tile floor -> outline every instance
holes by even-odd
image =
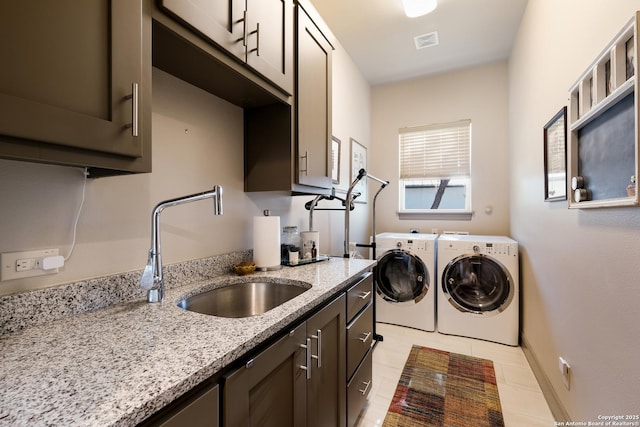
[[[493,361],[504,419],[506,427],[554,427],[554,420],[537,382],[526,360],[521,348],[492,343],[485,341],[420,331],[414,329],[378,323],[377,333],[383,336],[383,341],[379,342],[374,350],[373,359],[373,384],[366,407],[361,416],[356,427],[370,427],[381,426],[392,398],[403,367],[413,344],[425,346],[491,360]]]

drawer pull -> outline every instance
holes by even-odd
[[[306,340],[306,344],[300,344],[301,348],[305,349],[305,354],[306,366],[304,365],[299,365],[299,368],[305,371],[306,371],[306,379],[310,381],[311,375],[311,338],[307,338]]]
[[[358,339],[364,343],[368,340],[372,333],[370,332],[364,334],[364,335],[365,336]]]
[[[360,393],[364,396],[366,393],[368,389],[371,384],[372,381],[370,380],[366,382],[362,381],[362,382],[365,386],[366,387],[362,390],[359,390]]]
[[[319,328],[317,331],[317,335],[313,335],[310,337],[317,340],[317,355],[311,355],[311,359],[316,359],[317,363],[317,367],[319,368],[321,367],[322,355],[321,357],[322,351],[322,332]]]
[[[362,293],[359,297],[359,298],[365,300],[363,299],[367,299],[371,294],[371,291],[367,291],[369,292]]]

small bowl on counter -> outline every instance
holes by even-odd
[[[241,276],[251,274],[256,270],[256,264],[251,261],[243,261],[233,266],[233,270],[236,274]]]

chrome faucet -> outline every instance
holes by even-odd
[[[344,258],[350,258],[349,245],[350,217],[350,210],[346,206],[351,206],[353,199],[353,191],[356,185],[365,177],[373,180],[381,184],[381,187],[375,195],[373,205],[373,245],[360,245],[363,246],[368,246],[373,247],[375,256],[375,204],[377,197],[381,190],[385,188],[389,183],[389,182],[376,177],[370,174],[364,169],[360,169],[358,174],[352,182],[348,189],[347,194],[345,198],[346,202],[345,206],[345,229],[344,252]]]
[[[160,230],[160,215],[163,209],[169,207],[210,198],[213,198],[214,211],[214,215],[223,215],[222,192],[222,186],[215,185],[211,191],[204,192],[182,197],[164,201],[160,203],[153,209],[152,216],[152,246],[149,251],[148,263],[144,271],[140,282],[140,286],[147,291],[147,298],[148,302],[163,302],[165,293],[161,255]]]

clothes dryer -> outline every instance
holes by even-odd
[[[436,291],[435,280],[435,246],[437,235],[429,234],[397,233],[382,233],[376,235],[377,264],[374,270],[374,278],[376,286],[376,321],[386,323],[410,327],[426,331],[434,331],[436,318],[435,309],[435,295]]]
[[[519,280],[518,245],[516,241],[504,236],[440,235],[437,244],[437,261],[439,282],[437,302],[438,306],[438,332],[442,333],[486,340],[513,346],[517,346],[519,342]]]

